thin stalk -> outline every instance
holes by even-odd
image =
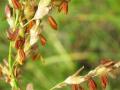
[[[32,18],[32,19],[27,22],[27,23],[22,26],[23,28],[29,24],[30,22],[34,20],[34,18]]]
[[[12,51],[12,42],[10,42],[9,49],[8,61],[9,63],[8,62],[9,66],[10,73],[12,80],[13,78],[12,84],[14,84],[10,86],[12,86],[12,90],[18,90],[18,85],[16,80],[13,74],[12,63],[12,57],[11,59]]]
[[[11,69],[12,65],[12,61],[11,57],[12,49],[12,43],[10,41],[9,50],[9,54],[8,59],[10,72],[12,72],[12,67]]]
[[[13,90],[18,90],[19,86],[18,88],[18,85],[17,81],[13,73],[13,70],[14,64],[13,64],[15,61],[12,63],[12,42],[10,42],[9,49],[8,61],[10,74],[11,78],[11,82],[10,82],[12,89]],[[15,15],[15,27],[16,29],[19,17],[19,12],[20,11],[16,10],[16,13],[14,9],[13,15],[14,13]],[[11,4],[11,0],[8,0],[10,4]]]
[[[16,27],[19,17],[19,10],[16,10],[16,16],[15,23],[15,27]]]

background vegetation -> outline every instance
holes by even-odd
[[[69,7],[69,13],[67,16],[62,13],[58,13],[57,9],[56,11],[55,9],[54,13],[51,13],[52,15],[56,20],[59,26],[59,30],[57,31],[52,30],[48,23],[47,22],[47,18],[44,22],[44,35],[45,33],[47,39],[47,43],[46,47],[42,47],[39,42],[39,48],[44,60],[45,60],[45,63],[43,63],[39,60],[33,61],[29,58],[28,60],[27,58],[27,63],[22,67],[21,86],[24,90],[28,82],[29,83],[33,83],[34,87],[35,90],[48,90],[56,84],[60,82],[70,75],[72,74],[82,66],[84,65],[85,66],[85,70],[81,73],[81,75],[87,72],[98,65],[101,59],[106,58],[110,58],[114,60],[120,60],[120,6],[120,0],[71,0]],[[0,0],[0,62],[2,62],[3,58],[6,58],[8,54],[8,41],[6,37],[6,30],[8,27],[8,25],[5,19],[4,8],[7,2],[7,0]],[[119,90],[120,88],[119,84],[120,82],[120,78],[117,78],[117,80],[111,79],[110,80],[109,84],[106,90]],[[10,87],[5,83],[1,80],[0,81],[0,90],[10,90]],[[65,88],[59,90],[70,90],[70,86]],[[85,87],[87,86],[86,84]]]

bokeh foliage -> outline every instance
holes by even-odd
[[[27,62],[22,68],[22,73],[21,82],[20,86],[25,90],[26,85],[30,82],[33,83],[35,90],[48,90],[57,83],[59,83],[60,82],[73,73],[83,65],[85,66],[85,70],[82,74],[87,72],[94,67],[97,66],[102,58],[110,58],[114,60],[119,60],[120,58],[120,7],[120,0],[71,0],[69,7],[69,13],[67,16],[62,13],[58,13],[57,8],[52,14],[51,12],[52,15],[56,20],[59,26],[59,30],[57,31],[52,30],[47,22],[47,18],[45,18],[43,23],[44,25],[44,35],[45,33],[47,39],[47,43],[46,47],[42,47],[40,43],[38,43],[40,51],[45,61],[45,65],[39,60],[33,62],[30,58],[26,60],[28,61]],[[9,42],[6,37],[6,30],[8,27],[8,25],[5,19],[4,10],[5,5],[7,2],[7,0],[0,0],[0,62],[2,62],[3,58],[7,58],[8,52],[8,42]],[[117,80],[115,80],[111,79],[107,88],[107,90],[119,90],[120,86],[119,85],[120,81],[118,77]],[[0,81],[0,90],[10,90],[10,88],[7,84],[2,81]],[[70,86],[62,89],[60,90],[70,90]]]

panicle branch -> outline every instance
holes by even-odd
[[[49,90],[53,90],[57,88],[61,88],[68,85],[79,85],[85,82],[87,82],[90,84],[88,85],[91,89],[89,90],[96,90],[97,86],[94,80],[92,79],[95,77],[102,77],[100,78],[103,89],[104,87],[105,89],[108,82],[108,76],[111,76],[111,74],[115,76],[116,75],[115,71],[119,70],[120,73],[120,61],[117,62],[109,60],[105,60],[107,61],[104,61],[104,63],[102,63],[94,69],[90,71],[85,75],[84,76],[80,76],[79,74],[84,67],[80,68],[76,73],[70,76],[61,83],[60,83],[56,85],[52,88]],[[76,89],[74,90],[79,90],[80,89]],[[73,90],[75,89],[71,89]],[[80,90],[82,90],[81,88]]]

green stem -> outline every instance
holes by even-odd
[[[15,23],[15,27],[16,27],[19,17],[19,10],[16,10],[16,16]]]
[[[8,59],[10,72],[12,73],[12,67],[11,69],[12,65],[11,55],[12,51],[12,43],[10,41],[9,50],[9,54]]]
[[[13,85],[11,85],[13,90],[16,89],[14,90],[18,90],[18,85],[16,80],[13,74],[12,63],[12,57],[11,59],[12,51],[12,42],[10,42],[9,49],[9,53],[8,57],[9,67],[11,78],[13,79],[13,83],[12,81]]]

